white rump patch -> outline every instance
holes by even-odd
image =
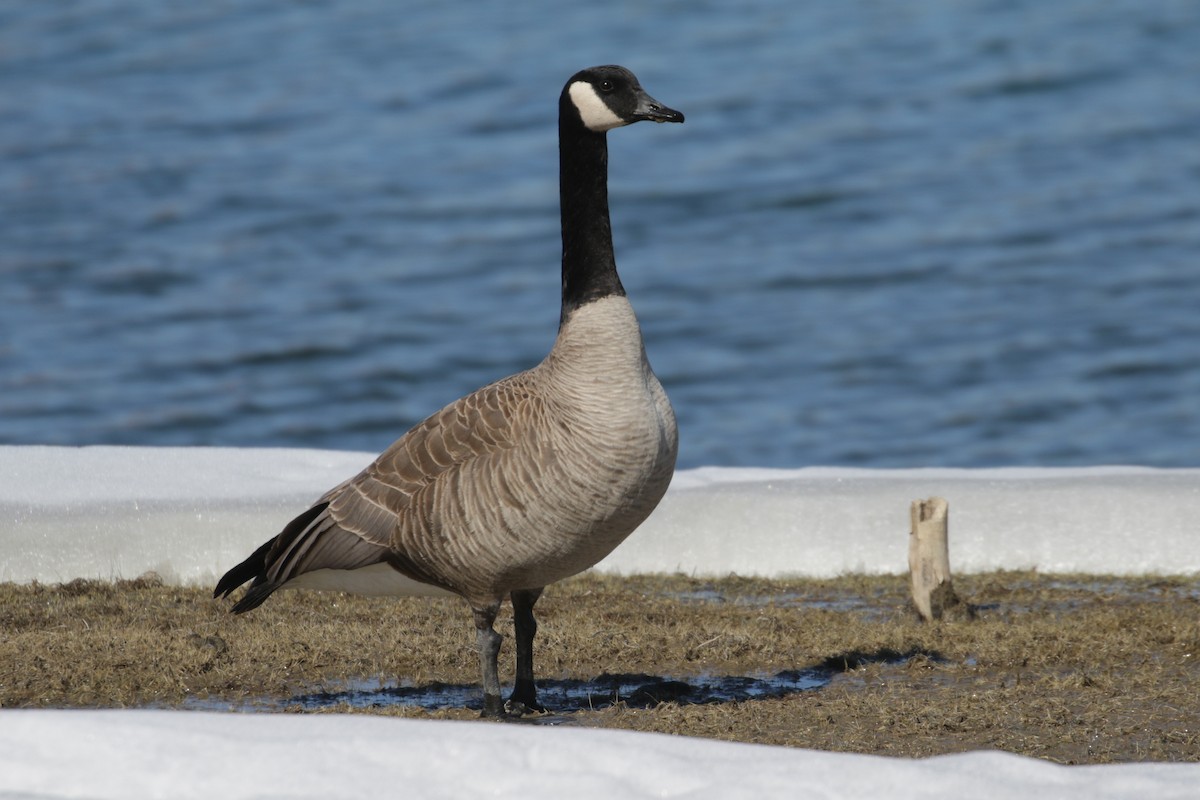
[[[367,567],[350,570],[322,569],[302,574],[284,584],[281,588],[287,589],[296,588],[323,591],[339,591],[368,596],[454,596],[451,592],[436,586],[415,581],[385,563],[379,563]]]
[[[613,112],[598,94],[593,86],[585,81],[577,81],[571,84],[568,91],[572,101],[579,111],[584,125],[589,129],[595,132],[603,132],[629,124]]]

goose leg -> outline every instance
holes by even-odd
[[[500,602],[496,601],[486,606],[472,608],[477,637],[477,644],[482,672],[484,699],[484,705],[481,717],[503,717],[504,710],[500,695],[497,660],[502,638],[493,628],[494,621],[499,609]]]
[[[537,702],[533,662],[533,641],[537,631],[537,623],[533,613],[533,607],[543,592],[543,588],[513,591],[511,595],[514,613],[515,642],[516,646],[516,676],[514,688],[507,706],[510,713],[519,714],[529,711],[545,712],[545,708]]]

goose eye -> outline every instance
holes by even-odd
[[[615,88],[613,82],[609,80],[603,80],[599,85],[600,91],[604,93],[611,93]]]

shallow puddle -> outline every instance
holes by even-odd
[[[634,674],[605,674],[588,681],[567,679],[538,681],[538,699],[553,715],[603,708],[619,703],[638,708],[649,708],[663,702],[701,704],[775,698],[821,688],[830,682],[835,671],[823,669],[782,671],[773,675],[745,676],[700,676],[681,678]],[[311,711],[348,706],[354,708],[384,708],[392,706],[410,706],[432,711],[450,708],[482,709],[482,695],[478,685],[434,683],[421,686],[380,686],[377,680],[350,680],[337,689],[290,696],[265,697],[238,703],[191,697],[184,707],[200,710],[275,711],[298,707]]]

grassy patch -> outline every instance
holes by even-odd
[[[993,573],[955,578],[957,590],[979,609],[975,620],[923,625],[908,608],[904,578],[852,576],[834,580],[693,579],[679,576],[581,577],[553,586],[539,604],[538,671],[551,705],[579,724],[908,757],[992,747],[1069,763],[1200,759],[1200,578],[1139,578]],[[469,611],[461,600],[377,599],[297,592],[282,592],[253,613],[237,618],[203,589],[174,587],[148,578],[120,582],[78,581],[56,586],[0,584],[0,707],[239,707],[261,703],[273,708],[295,708],[304,696],[319,711],[363,710],[408,716],[474,718],[464,700],[418,702],[392,688],[441,697],[477,697],[478,670]],[[753,686],[796,671],[818,678],[815,687],[763,695],[714,695],[709,685]],[[365,685],[384,689],[377,701],[351,703]],[[585,701],[554,700],[559,690],[586,694]],[[512,650],[508,635],[502,656],[510,682]],[[510,634],[511,618],[503,617],[496,627]]]

